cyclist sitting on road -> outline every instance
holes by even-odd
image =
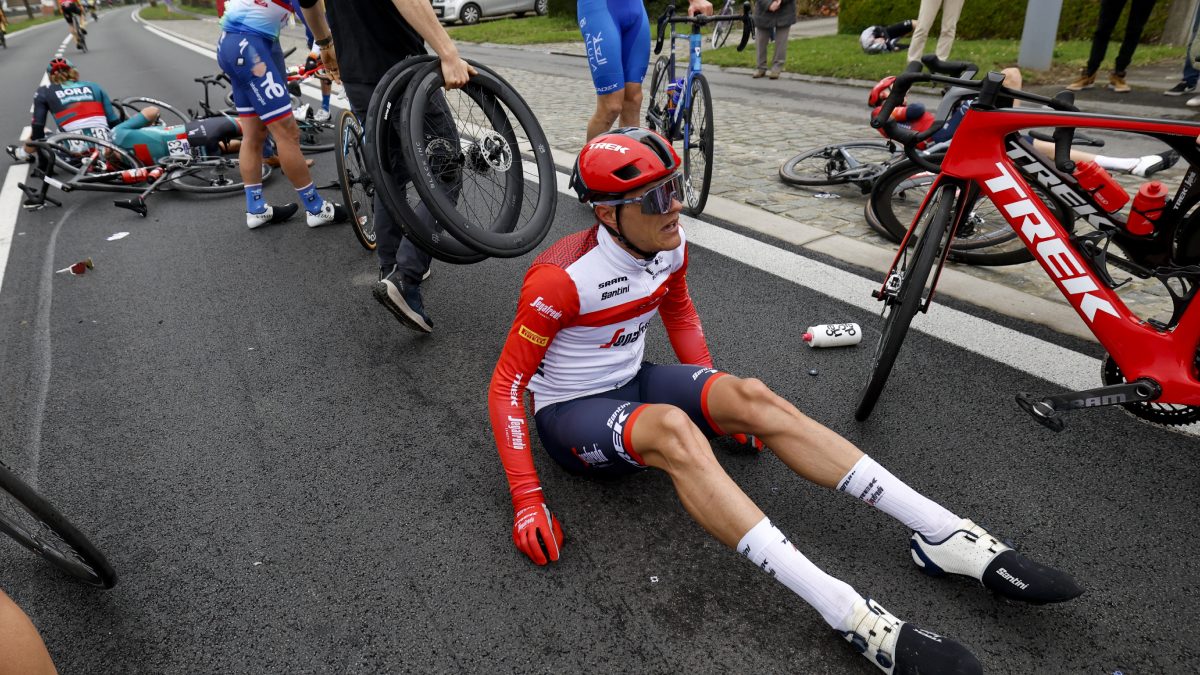
[[[529,388],[539,435],[548,454],[569,472],[592,477],[614,477],[654,467],[667,471],[687,512],[717,540],[748,558],[818,610],[824,620],[885,672],[980,672],[979,664],[965,647],[900,620],[844,582],[825,573],[801,554],[721,468],[706,438],[743,434],[757,438],[798,475],[823,486],[853,495],[903,522],[912,532],[909,544],[915,564],[936,577],[946,573],[970,576],[1006,598],[1038,603],[1066,601],[1083,593],[1069,575],[1027,559],[978,526],[916,492],[839,435],[812,420],[757,380],[737,378],[715,369],[687,284],[688,251],[679,221],[681,188],[680,159],[665,139],[647,130],[628,128],[598,137],[579,153],[571,182],[581,201],[592,202],[597,225],[559,240],[535,260],[525,276],[515,317],[489,387],[489,417],[509,484],[514,511],[513,541],[537,565],[560,558],[562,527],[549,509],[535,470],[522,395]],[[681,365],[656,365],[642,360],[651,323],[658,313]]]
[[[1148,177],[1158,172],[1173,167],[1181,157],[1175,150],[1167,150],[1160,153],[1137,157],[1115,157],[1093,154],[1072,148],[1070,158],[1075,162],[1092,161],[1105,169],[1124,172],[1141,177]],[[936,121],[934,116],[921,102],[914,102],[894,108],[891,118],[902,126],[919,132],[927,129]],[[943,127],[936,132],[924,143],[923,148],[950,140],[975,98],[970,98],[960,102],[954,109]],[[868,97],[868,105],[873,108],[872,116],[878,113],[887,97],[896,78],[890,75],[882,79],[873,87]],[[1003,87],[1020,91],[1024,81],[1018,68],[1006,68],[1001,71],[1004,76]],[[1040,139],[1027,138],[1038,152],[1047,157],[1054,157],[1054,144]],[[1019,105],[1020,101],[1013,101],[1014,106]]]
[[[318,193],[299,145],[299,128],[293,115],[283,55],[278,39],[280,29],[291,13],[290,4],[260,0],[230,0],[226,5],[218,47],[218,64],[229,77],[234,101],[243,128],[243,140],[240,151],[240,170],[245,186],[247,207],[246,224],[251,229],[289,219],[296,211],[296,204],[273,206],[264,201],[259,164],[269,124],[275,142],[282,169],[294,186],[306,211],[307,224],[311,227],[346,221],[347,209],[324,198]],[[322,37],[316,40],[324,63],[331,76],[337,77],[336,58],[322,0],[300,0],[305,17]]]
[[[584,39],[588,61],[597,96],[596,109],[587,126],[587,141],[610,130],[619,117],[621,127],[636,126],[641,115],[642,83],[649,65],[651,36],[649,20],[644,3],[631,0],[579,0],[577,7],[578,23]],[[689,0],[689,16],[699,13],[712,15],[712,4],[707,0]]]
[[[77,49],[82,49],[80,34],[87,35],[84,13],[82,8],[77,0],[59,0],[59,8],[65,21],[68,23],[71,33],[74,38]],[[79,32],[76,32],[76,24],[72,20],[74,16],[78,16],[78,28]]]

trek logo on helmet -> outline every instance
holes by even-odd
[[[605,142],[594,143],[589,144],[589,149],[598,150],[607,150],[619,152],[621,154],[628,154],[629,148],[618,144]]]

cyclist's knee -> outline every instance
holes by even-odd
[[[643,93],[641,87],[635,87],[627,86],[625,90],[624,99],[624,104],[627,106],[636,106],[640,108],[643,100]]]
[[[779,419],[780,413],[792,415],[795,409],[760,380],[753,378],[731,378],[728,385],[732,387],[734,404],[731,408],[730,415],[738,429],[745,429],[755,433],[761,433],[771,426],[773,420]]]
[[[609,125],[618,118],[622,111],[624,106],[624,91],[600,96],[598,100],[596,115],[602,119],[607,119]]]
[[[298,145],[299,141],[299,128],[295,119],[289,116],[273,123],[270,128],[273,135],[278,143],[285,141]]]
[[[650,406],[640,415],[633,431],[634,447],[648,464],[670,472],[704,466],[715,462],[711,447],[702,433],[685,412],[676,406],[660,404]]]
[[[148,106],[142,110],[141,113],[149,123],[153,124],[157,121],[160,115],[160,110],[155,106]]]

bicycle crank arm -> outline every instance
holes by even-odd
[[[1134,382],[1118,384],[1035,399],[1031,394],[1021,393],[1016,396],[1016,403],[1040,424],[1060,433],[1065,427],[1065,423],[1061,417],[1062,413],[1074,410],[1152,401],[1161,396],[1162,391],[1159,384],[1150,379],[1140,379]]]

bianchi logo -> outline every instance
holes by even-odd
[[[1002,567],[997,570],[997,574],[1015,586],[1022,589],[1028,589],[1028,583],[1024,582],[1019,578],[1009,572],[1004,568]]]

